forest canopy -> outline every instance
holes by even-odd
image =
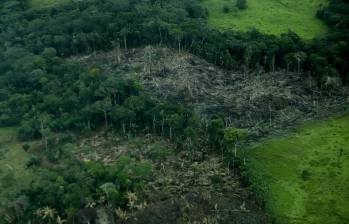
[[[2,0],[0,9],[0,126],[18,126],[18,136],[21,141],[34,140],[42,141],[43,151],[49,161],[54,162],[62,158],[64,149],[56,146],[58,141],[54,134],[68,131],[87,132],[103,128],[116,130],[124,135],[139,133],[145,134],[152,133],[167,139],[182,150],[192,150],[199,142],[200,128],[204,127],[207,132],[207,145],[227,151],[246,135],[245,130],[233,129],[224,130],[224,121],[218,117],[213,117],[204,125],[189,106],[151,100],[137,81],[132,79],[126,79],[122,73],[116,72],[105,75],[98,67],[87,69],[69,59],[70,56],[93,53],[113,49],[124,50],[149,45],[164,45],[179,51],[187,51],[203,58],[214,64],[223,68],[255,75],[278,71],[310,75],[316,79],[319,87],[328,88],[349,84],[349,2],[345,0],[331,0],[328,6],[322,8],[317,15],[332,29],[327,36],[309,41],[305,41],[292,31],[278,36],[264,34],[254,29],[247,32],[242,32],[233,30],[219,31],[209,27],[206,21],[208,15],[197,0],[96,0],[76,1],[52,7],[38,8],[31,8],[26,0]],[[129,158],[123,158],[122,164],[128,163],[131,170],[139,171],[139,166],[149,172],[125,178],[123,167],[118,166],[106,167],[101,164],[83,163],[72,159],[62,167],[58,166],[49,171],[42,171],[38,182],[34,182],[31,189],[25,189],[22,193],[31,204],[21,216],[35,221],[33,211],[50,212],[41,209],[48,205],[70,222],[86,216],[78,209],[103,195],[105,201],[100,202],[123,208],[127,207],[126,195],[139,187],[150,172],[146,164],[137,164]],[[34,156],[27,165],[32,168],[41,162]],[[19,224],[22,220],[14,218],[14,222]],[[86,201],[78,201],[82,197],[86,197]]]

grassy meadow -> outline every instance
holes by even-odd
[[[340,224],[349,223],[349,113],[347,115],[325,121],[307,124],[287,137],[271,139],[264,142],[251,148],[248,153],[249,161],[247,166],[252,178],[252,182],[255,188],[261,192],[261,196],[265,199],[267,211],[271,213],[276,223],[318,224],[323,223]]]
[[[326,25],[316,18],[316,12],[321,4],[326,4],[329,0],[247,0],[248,9],[240,10],[235,7],[236,3],[236,0],[203,0],[203,6],[207,8],[209,13],[208,23],[212,26],[221,29],[233,28],[244,31],[254,27],[264,33],[277,35],[291,30],[295,32],[304,39],[311,39],[314,37],[324,35],[327,31]],[[229,12],[225,13],[223,11],[224,5],[231,9]]]
[[[15,128],[0,128],[0,190],[0,209],[2,204],[6,204],[7,200],[11,198],[11,195],[15,193],[18,189],[17,188],[24,186],[30,182],[31,178],[31,171],[24,166],[30,156],[22,148],[22,144],[18,142],[16,138],[17,134]]]

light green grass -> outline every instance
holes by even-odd
[[[6,204],[8,199],[18,191],[22,187],[23,187],[30,182],[32,175],[31,171],[25,168],[25,164],[28,159],[28,155],[22,148],[22,144],[19,143],[16,138],[16,128],[0,128],[0,192],[0,207]]]
[[[209,13],[208,23],[212,26],[221,29],[231,28],[244,31],[254,27],[264,33],[277,35],[291,30],[295,32],[304,39],[311,39],[316,36],[323,35],[327,32],[327,27],[323,22],[316,18],[316,13],[320,4],[326,4],[329,0],[247,0],[248,4],[248,8],[245,10],[239,10],[236,8],[227,13],[223,13],[223,6],[235,7],[235,0],[203,0],[203,5],[208,9]]]
[[[45,8],[48,7],[52,7],[57,5],[71,2],[71,0],[29,0],[29,3],[30,7],[37,9]]]
[[[323,224],[342,224],[349,223],[349,113],[347,115],[321,122],[317,122],[306,125],[296,132],[287,137],[268,140],[261,144],[256,146],[249,150],[248,155],[249,161],[247,166],[253,182],[255,189],[264,188],[264,193],[262,193],[266,201],[266,208],[272,215],[275,219],[276,223]],[[302,172],[305,171],[309,173],[308,178],[302,178]]]

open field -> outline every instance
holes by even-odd
[[[259,189],[266,201],[266,207],[275,219],[276,223],[326,223],[337,224],[349,223],[349,113],[347,115],[321,122],[316,122],[308,124],[298,130],[287,137],[268,140],[261,144],[253,147],[248,153],[249,157],[248,168],[249,172],[252,176],[252,182],[257,190]]]
[[[12,128],[0,128],[0,190],[0,209],[2,204],[6,204],[7,200],[12,197],[10,196],[16,193],[18,187],[22,187],[29,183],[31,178],[31,171],[24,166],[29,157],[27,153],[23,150],[21,145],[16,139],[16,129]]]
[[[247,30],[253,27],[265,33],[277,35],[292,30],[305,39],[310,39],[317,36],[325,34],[328,31],[326,25],[316,18],[316,12],[321,4],[326,4],[328,0],[247,0],[248,9],[240,10],[235,7],[235,0],[203,0],[203,5],[209,10],[209,17],[208,21],[210,25],[222,29],[231,28],[241,30]],[[224,5],[230,8],[230,12],[224,13],[223,9]]]
[[[42,8],[55,6],[55,5],[69,2],[72,0],[29,0],[29,5],[33,8],[38,9]]]

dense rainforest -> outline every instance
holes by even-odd
[[[33,141],[39,142],[35,149],[44,156],[32,156],[27,163],[27,169],[37,169],[38,177],[31,185],[13,196],[15,202],[6,208],[6,216],[0,218],[0,223],[64,223],[92,223],[96,216],[93,206],[100,204],[117,211],[118,217],[122,217],[123,211],[135,207],[135,192],[144,185],[150,172],[147,164],[122,157],[113,167],[97,162],[83,162],[74,158],[68,144],[72,139],[72,133],[83,136],[102,129],[118,133],[126,138],[131,136],[152,134],[168,141],[179,151],[193,152],[198,147],[207,148],[206,153],[220,153],[232,169],[244,162],[234,157],[234,146],[247,135],[246,130],[232,127],[226,129],[224,120],[219,115],[203,119],[193,111],[190,105],[177,104],[172,102],[158,102],[152,99],[137,80],[126,78],[122,72],[103,73],[99,67],[86,68],[69,57],[112,50],[116,65],[121,63],[120,57],[129,49],[150,45],[166,46],[180,52],[189,52],[222,68],[257,76],[263,73],[280,71],[301,74],[305,77],[312,76],[317,82],[318,88],[335,89],[349,84],[349,2],[345,0],[332,0],[318,11],[317,16],[329,26],[330,32],[324,37],[305,41],[292,31],[279,36],[260,33],[255,29],[245,32],[233,30],[217,30],[207,25],[208,13],[197,0],[95,0],[77,1],[40,9],[31,8],[27,0],[2,0],[0,7],[0,127],[18,126],[17,136],[22,142]],[[23,150],[29,150],[30,146],[23,142]]]

